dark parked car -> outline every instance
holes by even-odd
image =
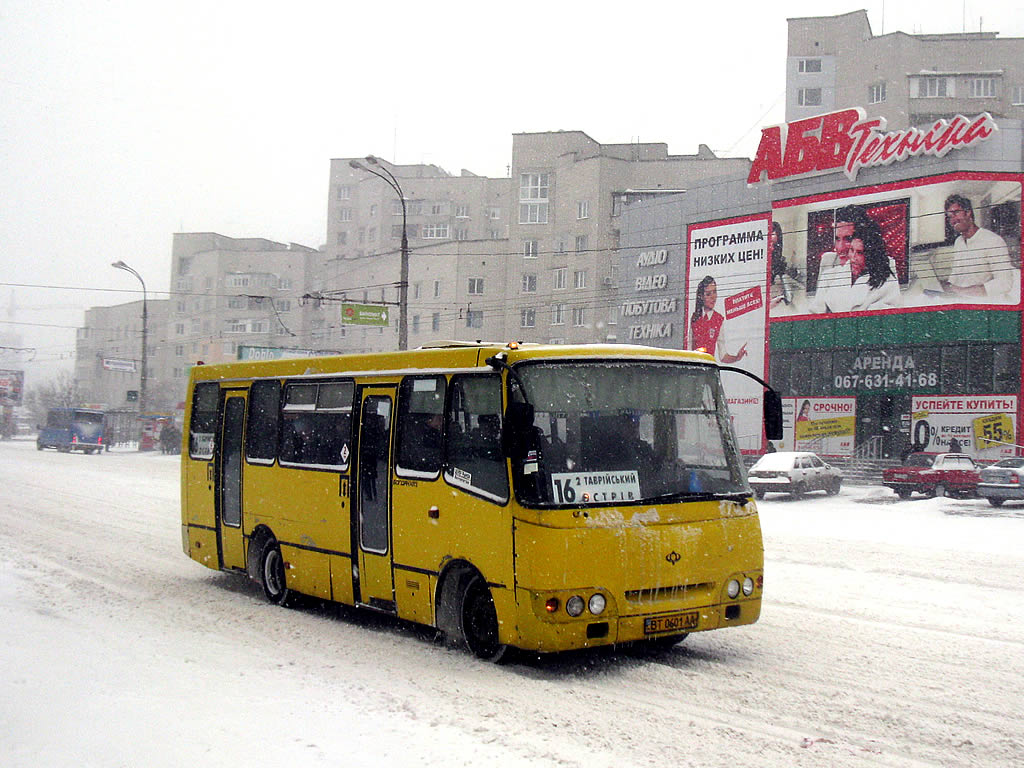
[[[987,498],[991,506],[999,506],[1005,501],[1017,501],[1024,500],[1024,458],[1016,457],[1004,459],[990,466],[983,468],[980,472],[980,481],[977,487],[977,493],[980,497]]]
[[[753,465],[748,473],[748,480],[758,499],[763,498],[766,492],[775,492],[788,493],[794,496],[800,496],[809,491],[823,490],[829,495],[839,494],[842,479],[840,470],[826,463],[813,452],[776,452],[766,454]]]
[[[895,491],[900,498],[907,499],[915,492],[921,493],[931,496],[956,496],[965,497],[974,495],[980,478],[978,466],[969,455],[958,453],[932,454],[918,452],[910,454],[901,467],[883,470],[883,484]]]

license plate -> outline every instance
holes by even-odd
[[[692,612],[645,618],[644,623],[644,635],[668,632],[676,632],[694,629],[698,626],[699,612]]]

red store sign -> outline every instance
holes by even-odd
[[[972,119],[959,115],[950,120],[938,119],[928,129],[914,128],[885,133],[885,118],[866,119],[864,110],[859,106],[763,129],[760,143],[748,177],[748,184],[760,183],[765,175],[769,182],[801,176],[842,170],[850,180],[854,180],[860,168],[881,166],[919,156],[941,157],[953,149],[963,149],[988,139],[999,129],[989,113],[982,113]]]

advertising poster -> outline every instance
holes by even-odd
[[[24,372],[20,370],[0,370],[0,405],[7,406],[20,406],[22,403],[22,397],[24,386]]]
[[[703,349],[714,355],[720,363],[744,368],[762,378],[766,376],[765,342],[767,305],[765,295],[769,221],[765,216],[690,226],[687,298],[687,345],[689,349]],[[742,450],[759,451],[763,445],[762,387],[753,380],[737,374],[725,374],[723,383],[734,419],[735,430]]]
[[[920,309],[1018,307],[1021,297],[1021,183],[998,175],[964,174],[889,185],[856,195],[829,196],[777,202],[773,208],[770,302],[772,318],[829,314],[871,313],[889,310]]]
[[[807,398],[783,398],[783,440],[775,445],[778,451],[810,451],[825,456],[853,456],[856,427],[856,397],[811,397]]]
[[[1001,459],[1015,455],[1017,412],[1017,395],[972,396],[916,396],[912,397],[911,438],[915,449],[931,453],[962,452],[984,461]]]

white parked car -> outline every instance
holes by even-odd
[[[776,452],[763,455],[751,468],[748,473],[748,480],[758,499],[763,498],[766,492],[777,492],[800,496],[810,491],[824,490],[828,496],[840,493],[842,477],[839,469],[828,464],[812,452]]]

